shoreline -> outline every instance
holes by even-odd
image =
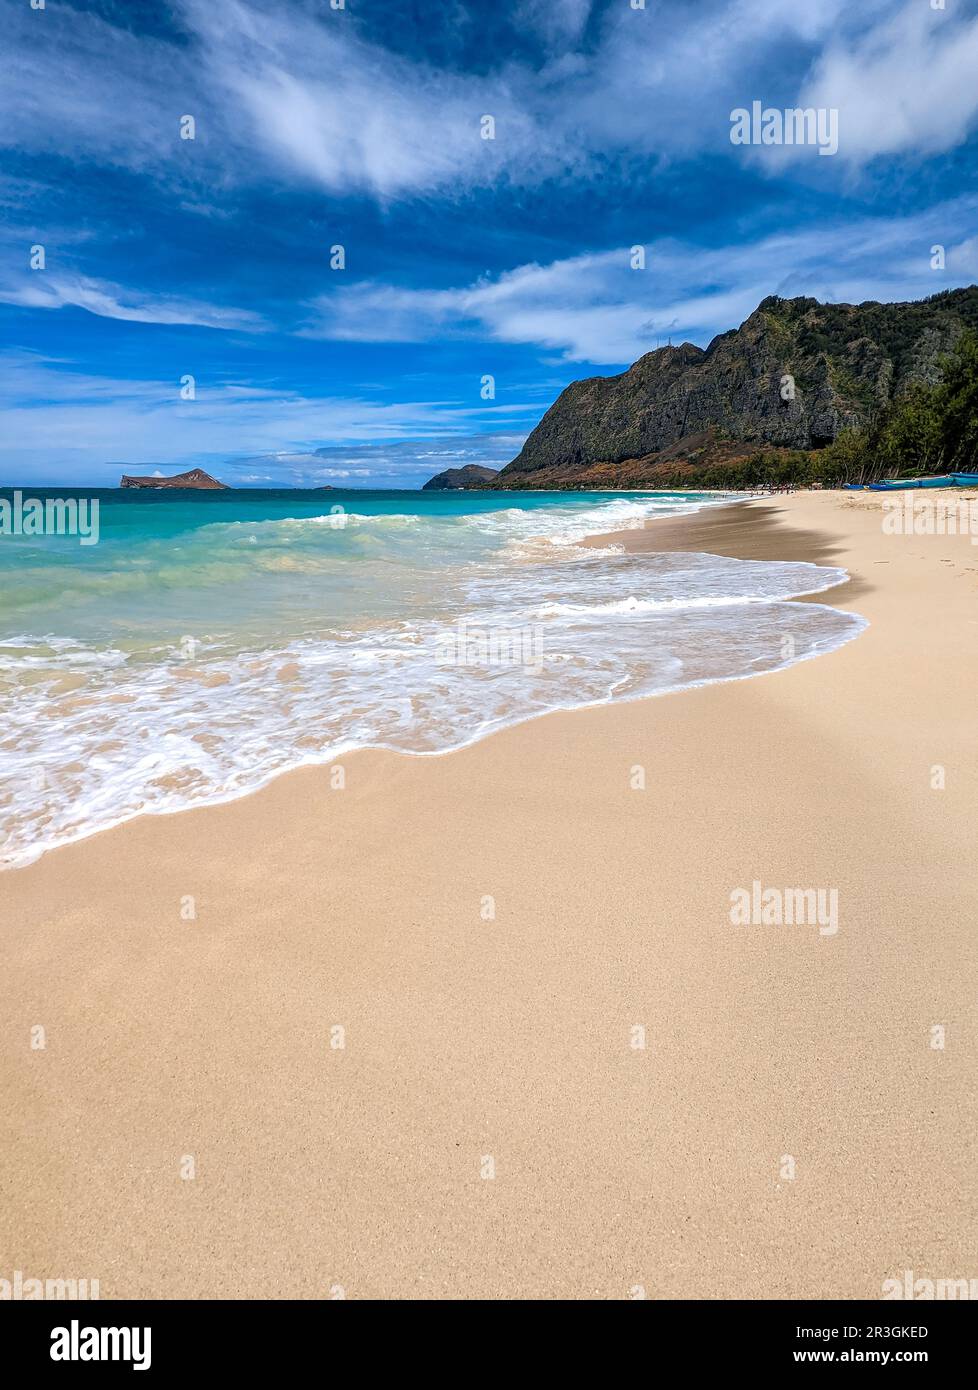
[[[828,567],[840,567],[840,549],[826,534],[810,527],[782,524],[778,519],[783,509],[774,498],[762,497],[739,500],[691,514],[688,518],[665,517],[646,522],[636,529],[589,537],[583,544],[596,547],[613,543],[630,553],[646,553],[653,550],[700,551],[742,560],[798,561]],[[851,606],[872,589],[868,580],[850,573],[847,581],[793,596],[791,603],[826,602],[828,606],[856,612]],[[739,511],[747,508],[751,517],[749,528]],[[824,491],[825,495],[845,499],[847,494]],[[796,497],[822,495],[795,493]]]
[[[978,810],[972,742],[978,557],[965,537],[883,537],[877,508],[823,491],[738,504],[615,534],[621,545],[662,549],[734,547],[799,561],[829,555],[853,577],[819,596],[870,619],[857,641],[772,674],[541,717],[502,729],[446,758],[364,750],[347,759],[347,788],[331,790],[328,768],[297,769],[238,801],[130,821],[0,876],[4,934],[5,1145],[0,1243],[13,1269],[100,1278],[103,1297],[318,1297],[441,1298],[623,1298],[638,1284],[652,1297],[871,1298],[905,1267],[930,1277],[975,1272],[974,992],[976,895],[967,830]],[[753,881],[837,888],[841,930],[730,925],[730,891]],[[933,765],[946,768],[945,790],[930,789]],[[46,1028],[46,1049],[28,1047],[35,1026]],[[947,1028],[946,1048],[930,1045],[934,1025]],[[629,786],[640,764],[646,790]]]
[[[609,698],[588,703],[559,705],[515,719],[450,747],[435,749],[405,749],[379,743],[358,747],[332,756],[301,761],[270,772],[264,781],[240,789],[217,791],[198,800],[167,809],[145,810],[93,827],[69,840],[47,846],[32,858],[0,863],[0,875],[21,872],[49,856],[148,817],[170,817],[232,804],[262,792],[279,778],[303,771],[329,769],[333,764],[367,752],[387,753],[412,758],[442,757],[457,753],[506,729],[557,713],[568,713],[649,698],[694,688],[774,673],[746,671],[742,673],[681,684],[672,690],[619,699]],[[651,517],[622,531],[586,535],[570,543],[570,549],[600,549],[612,544],[621,551],[680,550],[706,550],[719,531],[716,526],[687,531],[688,523],[702,514],[698,511],[679,515]],[[703,509],[711,514],[723,507],[737,507],[761,500],[745,496],[733,497],[725,490],[711,490],[726,500]],[[840,586],[831,584],[792,596],[783,602],[805,601],[818,602],[819,596],[832,592]],[[610,489],[647,496],[648,490]],[[638,539],[653,523],[655,528],[646,541]],[[667,545],[653,543],[660,537],[669,541]],[[729,553],[737,558],[734,551],[715,550],[717,554]],[[770,558],[759,552],[751,558]],[[761,527],[767,518],[758,514]],[[800,660],[823,654],[817,651]],[[787,550],[782,558],[793,558]]]

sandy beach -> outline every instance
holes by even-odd
[[[98,1278],[102,1297],[480,1299],[878,1298],[888,1277],[978,1277],[976,1049],[978,761],[975,756],[978,551],[968,537],[884,535],[878,498],[825,492],[777,497],[623,533],[622,545],[841,564],[853,578],[816,600],[863,614],[871,626],[841,649],[771,675],[535,720],[443,757],[361,752],[345,760],[343,790],[326,768],[292,773],[235,804],[130,822],[0,876],[2,1038],[0,1276]],[[839,927],[731,924],[731,892],[754,884],[837,890]]]

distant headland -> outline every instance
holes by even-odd
[[[484,466],[471,464],[458,468],[447,469],[436,475],[423,485],[423,490],[459,490],[484,488],[498,476],[498,471]]]
[[[123,488],[156,489],[228,490],[228,486],[217,480],[203,470],[196,468],[180,474],[169,477],[155,476],[137,476],[123,475],[119,486]]]

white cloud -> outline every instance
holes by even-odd
[[[516,12],[516,22],[534,30],[550,45],[560,48],[577,43],[586,28],[592,7],[591,0],[522,0]]]
[[[73,364],[24,353],[7,353],[0,358],[0,407],[6,424],[0,450],[0,481],[16,481],[22,463],[54,464],[61,478],[74,460],[85,465],[90,480],[93,466],[104,465],[107,483],[114,484],[117,465],[110,460],[149,459],[164,467],[204,455],[223,458],[236,454],[255,461],[255,454],[310,454],[327,441],[354,446],[415,437],[452,439],[482,426],[498,427],[503,418],[535,415],[539,406],[513,402],[468,406],[454,399],[382,403],[358,398],[311,398],[300,393],[197,380],[197,400],[181,400],[178,382],[115,379],[73,370]]]
[[[111,24],[93,13],[52,6],[45,14],[15,0],[1,0],[5,50],[4,79],[0,86],[0,145],[28,153],[45,150],[90,163],[151,171],[179,150],[179,117],[188,109],[180,104],[196,91],[191,53],[164,41],[136,35]]]
[[[361,40],[348,16],[314,7],[276,7],[231,0],[182,0],[181,11],[198,44],[198,63],[205,80],[200,92],[219,96],[224,165],[235,181],[252,178],[257,167],[274,180],[311,183],[333,192],[366,191],[382,201],[419,191],[491,184],[502,172],[532,182],[552,167],[553,147],[525,99],[532,74],[526,68],[482,77],[412,60]],[[479,121],[489,113],[496,122],[496,140],[483,140]]]
[[[864,0],[858,7],[828,0],[790,7],[779,0],[714,0],[633,11],[624,3],[602,10],[586,60],[573,52],[591,12],[587,0],[524,0],[523,21],[542,35],[548,52],[537,66],[501,55],[496,67],[480,75],[416,61],[363,40],[354,15],[311,4],[273,5],[262,0],[181,0],[177,9],[189,37],[183,45],[131,34],[89,14],[62,9],[56,25],[14,0],[0,0],[9,39],[8,79],[0,90],[0,142],[28,151],[50,150],[82,162],[124,166],[178,188],[190,206],[215,206],[214,189],[259,181],[371,193],[381,201],[434,191],[446,196],[503,181],[530,187],[557,176],[598,177],[607,159],[664,159],[702,154],[743,157],[729,142],[729,111],[759,98],[767,105],[810,103],[839,106],[845,157],[857,165],[881,153],[923,153],[955,147],[973,127],[978,100],[978,23],[958,1],[946,12],[932,10],[925,0],[907,0],[897,16],[885,0]],[[186,113],[197,118],[197,140],[179,140],[179,118]],[[486,113],[496,118],[496,140],[480,140],[479,119]]]
[[[703,345],[717,333],[738,325],[768,293],[843,301],[916,299],[971,280],[975,240],[966,236],[977,210],[974,200],[963,199],[912,217],[807,226],[799,232],[771,234],[715,248],[700,248],[668,239],[647,244],[645,270],[631,270],[629,248],[570,258],[546,265],[528,264],[458,289],[404,289],[366,282],[319,297],[311,306],[312,316],[304,331],[309,335],[342,340],[406,342],[461,336],[525,344],[560,353],[564,360],[602,364],[626,364],[662,342],[689,339]],[[931,270],[930,247],[937,242],[947,247],[947,272]]]
[[[858,165],[882,154],[929,153],[953,149],[978,125],[978,17],[964,18],[959,9],[935,10],[923,0],[911,0],[903,9],[855,42],[835,40],[821,56],[799,98],[799,105],[839,109],[840,153],[844,159]]]
[[[458,433],[391,442],[330,446],[302,453],[280,452],[230,460],[222,465],[222,476],[225,481],[252,482],[276,477],[300,486],[324,484],[363,486],[366,479],[371,486],[412,486],[445,469],[474,463],[499,469],[518,455],[526,437],[525,433],[485,431],[477,434]]]
[[[19,282],[0,285],[0,302],[27,308],[57,309],[68,306],[79,307],[97,316],[135,322],[176,325],[192,325],[222,329],[243,329],[255,331],[264,326],[261,317],[254,313],[171,296],[150,296],[103,281],[82,276],[61,276],[45,272],[26,272]]]
[[[956,277],[963,277],[978,282],[978,234],[951,248],[950,255],[949,268]]]

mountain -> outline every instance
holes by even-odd
[[[436,475],[423,485],[423,490],[451,490],[484,488],[499,476],[499,471],[479,465],[470,464],[459,468],[446,470]]]
[[[226,490],[228,486],[216,480],[200,468],[169,477],[155,476],[137,476],[123,475],[120,484],[121,488],[167,489]]]
[[[621,375],[580,380],[567,387],[529,436],[519,456],[503,469],[494,486],[506,488],[625,486],[654,485],[659,478],[688,474],[694,484],[696,472],[710,465],[733,464],[749,456],[781,450],[816,450],[832,442],[842,429],[862,427],[908,385],[938,381],[941,361],[965,328],[978,329],[978,285],[907,303],[820,304],[816,299],[767,297],[740,327],[715,337],[705,350],[688,342],[647,353]]]

